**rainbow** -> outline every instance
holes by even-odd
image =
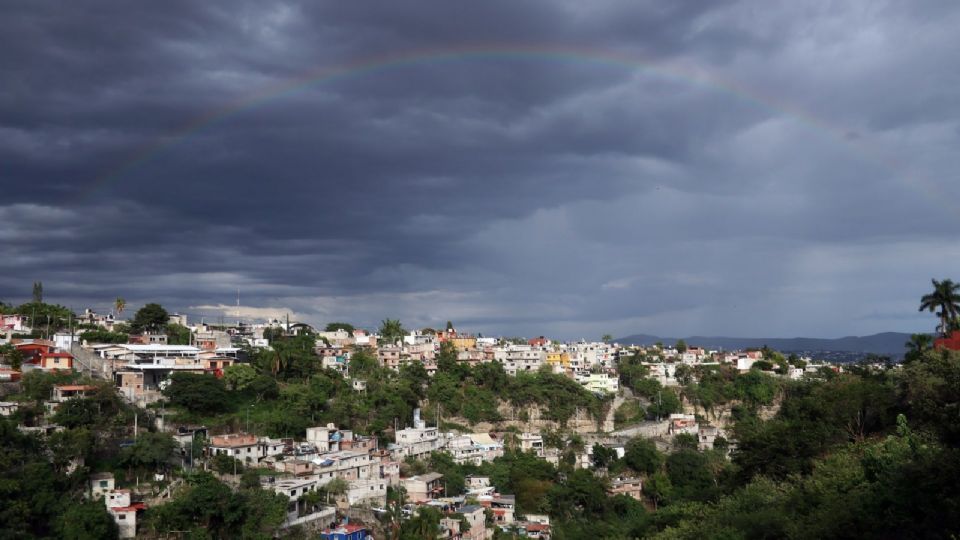
[[[633,53],[627,54],[606,50],[534,45],[479,45],[456,48],[422,50],[372,57],[342,64],[315,68],[295,77],[278,82],[194,118],[162,136],[138,147],[125,158],[98,176],[82,191],[78,200],[84,200],[122,178],[127,174],[206,129],[246,112],[317,85],[418,65],[476,60],[520,60],[591,63],[636,71],[722,93],[764,109],[795,118],[816,132],[822,133],[852,149],[862,160],[892,172],[912,187],[922,189],[933,199],[941,203],[950,200],[938,186],[915,175],[904,176],[901,166],[890,157],[875,151],[850,138],[848,130],[774,97],[762,95],[732,80],[726,79],[697,66],[656,61]],[[960,216],[960,206],[955,209]]]

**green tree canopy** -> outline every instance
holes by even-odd
[[[171,382],[162,392],[169,399],[171,404],[182,407],[192,412],[207,413],[224,412],[228,407],[228,395],[223,381],[210,374],[198,374],[178,372],[172,375]]]
[[[406,333],[399,319],[389,319],[389,318],[382,321],[378,332],[381,344],[392,345],[398,341],[400,341]]]
[[[339,330],[343,330],[351,334],[355,329],[355,328],[352,324],[343,322],[331,322],[326,325],[325,330],[327,332],[335,332]]]
[[[133,319],[130,323],[132,329],[139,332],[148,331],[158,331],[164,329],[169,321],[169,314],[160,304],[154,303],[148,303],[136,312]]]

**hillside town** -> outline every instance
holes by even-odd
[[[60,314],[60,324],[41,327],[30,314],[11,311],[0,316],[3,394],[0,414],[16,421],[20,432],[50,437],[78,423],[73,417],[81,400],[97,401],[114,392],[134,414],[133,426],[120,426],[119,447],[133,447],[160,434],[173,443],[134,475],[91,469],[84,456],[73,456],[65,470],[86,475],[86,497],[103,503],[122,539],[158,534],[142,523],[152,507],[167,505],[196,471],[211,471],[232,490],[254,487],[278,495],[286,504],[276,531],[312,531],[324,539],[376,538],[429,511],[435,518],[438,538],[484,539],[498,537],[551,538],[551,515],[534,511],[483,469],[510,453],[520,453],[568,472],[585,471],[602,480],[608,497],[627,497],[647,507],[658,503],[655,491],[644,487],[653,477],[637,465],[609,466],[618,460],[634,463],[642,440],[656,453],[691,448],[727,459],[738,443],[730,427],[739,399],[709,403],[684,390],[712,373],[743,381],[747,374],[769,380],[798,380],[843,372],[844,366],[819,363],[767,350],[717,351],[676,343],[648,347],[619,344],[610,339],[563,342],[540,336],[528,339],[479,336],[457,328],[449,321],[443,329],[404,330],[399,321],[386,319],[379,329],[363,330],[341,322],[317,329],[305,323],[275,320],[216,325],[193,321],[148,303],[129,321],[121,317],[125,303],[118,299],[116,312]],[[371,372],[422,373],[425,399],[416,399],[410,416],[397,416],[378,428],[343,417],[288,432],[249,416],[270,395],[277,397],[283,344],[293,340],[310,348],[302,356],[312,364],[306,371],[342,382],[350,395],[364,395],[374,383]],[[551,375],[569,382],[598,407],[576,405],[566,419],[548,415],[541,403],[518,407],[491,393],[476,398],[493,411],[481,420],[467,418],[430,392],[452,372],[461,369],[480,371],[485,364],[509,379]],[[262,383],[266,389],[228,422],[221,422],[176,392],[199,382],[216,382],[235,390]],[[20,385],[43,376],[47,393],[33,404]],[[777,405],[772,395],[757,402],[761,414],[773,415]],[[937,346],[956,348],[957,336],[938,341]]]

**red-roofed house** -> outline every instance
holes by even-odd
[[[46,370],[73,370],[73,355],[65,352],[48,352],[40,355],[39,368]]]
[[[20,343],[15,345],[16,348],[23,353],[25,362],[39,364],[41,355],[46,353],[50,353],[53,349],[53,345],[33,342],[31,343]]]
[[[529,339],[528,344],[533,347],[542,347],[550,344],[552,340],[550,340],[544,336],[538,336],[540,337]]]
[[[108,511],[118,526],[120,538],[136,538],[137,517],[137,513],[146,509],[146,505],[142,503],[132,503],[130,491],[125,489],[108,491],[104,499]]]

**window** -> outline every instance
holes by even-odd
[[[118,514],[118,519],[123,520],[125,520],[127,516],[125,515],[127,514],[120,513],[122,514]]]
[[[100,480],[99,482],[99,486],[103,488],[107,487],[108,485],[108,481],[104,480]]]

